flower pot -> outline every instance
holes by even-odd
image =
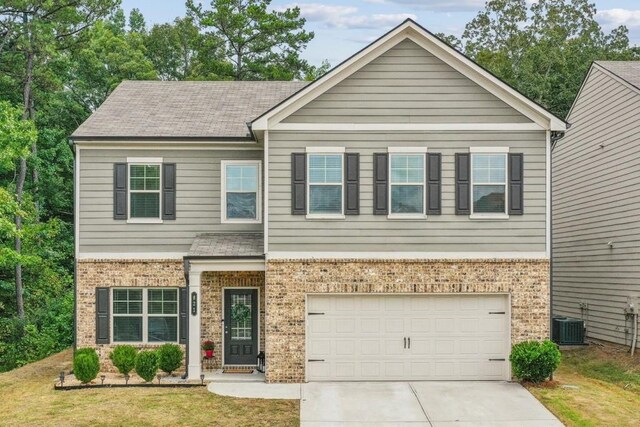
[[[208,360],[209,359],[213,358],[214,352],[214,350],[205,350],[205,356]]]

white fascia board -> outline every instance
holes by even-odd
[[[550,259],[545,252],[299,252],[275,251],[267,254],[267,260],[289,259],[294,260],[332,259],[359,260],[371,259],[376,260],[481,260],[516,260],[523,259],[546,260]]]
[[[282,132],[321,131],[334,132],[347,131],[399,131],[403,132],[422,131],[499,131],[510,132],[533,131],[542,131],[546,128],[536,123],[279,123],[269,128],[270,130]]]
[[[100,253],[86,252],[84,253],[79,253],[76,258],[79,260],[115,260],[113,261],[122,260],[165,260],[181,259],[188,254],[185,252],[158,252],[122,253],[118,252]]]
[[[189,273],[197,272],[216,271],[265,271],[266,267],[265,260],[248,260],[234,259],[230,260],[226,259],[208,260],[195,260],[193,259],[189,261]]]
[[[406,39],[410,39],[430,52],[476,83],[483,87],[542,127],[546,130],[559,131],[566,131],[566,123],[505,83],[466,57],[437,38],[411,20],[407,20],[403,23],[318,80],[303,89],[252,123],[252,129],[260,131],[271,128],[318,96],[337,84],[397,44]]]

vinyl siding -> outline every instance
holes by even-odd
[[[452,252],[544,252],[546,227],[545,152],[545,132],[427,132],[405,133],[361,132],[288,133],[271,131],[269,135],[269,251],[350,251]],[[470,220],[468,216],[455,216],[455,186],[454,155],[458,152],[469,152],[469,147],[483,147],[488,146],[508,146],[512,152],[524,153],[524,215],[500,221],[486,221]],[[430,215],[427,220],[393,220],[384,215],[373,215],[373,153],[387,152],[388,147],[405,147],[426,146],[430,152],[442,152],[442,215]],[[360,153],[360,215],[347,217],[343,220],[311,220],[302,215],[291,215],[291,152],[304,152],[306,147],[324,147],[346,147],[346,152]]]
[[[558,142],[553,155],[553,314],[587,319],[588,337],[630,345],[631,321],[625,318],[624,309],[630,298],[637,305],[640,301],[640,183],[640,127],[638,123],[640,107],[640,94],[595,66],[588,78],[568,120],[573,125],[563,139]],[[581,310],[580,303],[588,304],[588,310]],[[607,244],[614,241],[613,249]]]
[[[405,40],[389,50],[284,120],[287,123],[495,123],[531,123],[529,119],[412,41]]]
[[[221,175],[220,160],[262,159],[264,153],[260,150],[143,150],[103,150],[82,148],[80,154],[79,225],[80,253],[84,255],[91,253],[187,252],[196,234],[220,231],[263,231],[263,224],[222,224],[220,219]],[[162,157],[165,163],[176,163],[177,197],[176,202],[177,220],[165,220],[163,224],[135,224],[120,220],[113,220],[113,163],[128,161],[127,157]]]

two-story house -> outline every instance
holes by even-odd
[[[97,347],[105,364],[111,347],[122,342],[149,348],[166,341],[185,345],[189,378],[200,378],[203,340],[216,342],[216,366],[255,365],[258,352],[265,351],[267,382],[460,379],[503,380],[510,378],[508,357],[512,343],[549,336],[550,142],[567,125],[409,19],[313,82],[123,82],[104,103],[72,136],[76,151],[77,347]]]

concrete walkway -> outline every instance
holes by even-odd
[[[262,382],[213,382],[208,385],[209,391],[219,395],[242,398],[273,399],[301,399],[301,384],[269,384]]]
[[[559,427],[563,425],[520,384],[500,382],[438,382],[392,383],[380,382],[376,383],[311,383],[302,385],[301,414],[301,425],[305,427],[326,426],[402,426],[457,427],[486,426]]]

